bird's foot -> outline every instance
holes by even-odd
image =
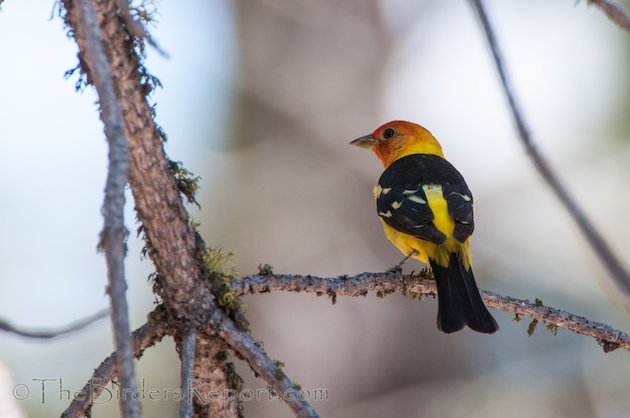
[[[398,263],[398,264],[391,268],[385,271],[387,272],[384,273],[395,273],[402,272],[402,268],[404,264],[408,261],[408,259],[418,254],[418,251],[414,249]]]
[[[434,278],[429,267],[424,267],[416,273],[415,271],[411,273],[411,277],[412,276],[419,279],[425,279],[434,280]]]

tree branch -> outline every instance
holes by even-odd
[[[77,418],[89,416],[89,412],[94,401],[100,394],[107,383],[111,381],[117,374],[116,361],[116,353],[112,353],[109,357],[104,360],[95,370],[91,378],[84,387],[81,392],[81,396],[75,396],[68,408],[61,414],[62,418]],[[132,334],[134,353],[135,358],[140,358],[145,350],[163,339],[165,336],[170,334],[168,318],[163,307],[158,307],[148,315],[147,323],[135,330]]]
[[[102,119],[105,126],[105,131],[109,144],[109,164],[103,208],[103,214],[105,219],[100,246],[104,249],[108,270],[109,293],[112,309],[112,321],[116,351],[117,366],[123,391],[134,392],[137,387],[133,359],[133,353],[126,296],[126,285],[124,267],[126,230],[124,224],[124,206],[125,200],[124,191],[129,175],[129,153],[121,107],[116,96],[110,64],[105,51],[94,5],[91,0],[80,0],[79,7],[75,7],[78,36],[85,40],[85,59],[99,98]],[[120,400],[121,413],[124,418],[135,418],[140,416],[140,405],[138,400],[131,396],[127,397],[122,396]]]
[[[22,329],[13,325],[6,321],[0,319],[0,330],[15,334],[24,337],[40,339],[50,339],[76,332],[90,325],[95,322],[108,316],[109,312],[109,309],[103,309],[94,314],[71,323],[56,330],[35,330],[31,331]]]
[[[193,414],[193,406],[191,390],[190,390],[194,375],[194,370],[195,346],[197,336],[195,331],[191,330],[184,335],[182,343],[181,358],[181,378],[182,398],[180,402],[180,418],[192,418]]]
[[[413,296],[436,296],[437,292],[434,281],[424,270],[420,276],[403,276],[398,273],[363,273],[350,277],[325,278],[313,276],[291,275],[252,275],[230,281],[235,294],[242,295],[275,291],[306,292],[329,296],[335,301],[337,296],[366,296],[370,291],[382,296],[396,291]],[[595,338],[603,346],[604,351],[608,352],[620,347],[630,351],[630,337],[626,333],[601,323],[558,309],[545,306],[541,303],[504,296],[482,289],[481,294],[484,301],[489,307],[516,314],[526,316],[554,327],[564,328],[577,333]]]
[[[588,4],[593,4],[598,7],[614,22],[625,30],[630,31],[630,17],[624,9],[619,5],[608,0],[587,0]]]
[[[508,78],[496,37],[483,4],[482,0],[470,0],[471,4],[477,15],[492,53],[497,71],[517,128],[519,137],[535,167],[569,213],[600,260],[610,275],[625,294],[630,299],[630,276],[604,239],[561,182],[549,163],[535,146],[521,110],[516,101],[512,86]]]
[[[255,340],[248,334],[237,329],[232,321],[223,320],[221,324],[217,327],[217,333],[237,354],[245,360],[256,373],[262,377],[287,404],[297,417],[302,418],[318,418],[319,416],[315,409],[307,402],[296,396],[299,391],[291,380],[285,374],[278,364],[268,357],[260,343]]]
[[[159,293],[170,315],[181,330],[203,326],[211,328],[208,334],[218,334],[240,356],[251,361],[250,365],[280,394],[292,387],[291,381],[274,364],[247,331],[239,328],[223,309],[219,307],[213,294],[207,283],[211,278],[206,274],[200,252],[205,246],[192,227],[170,168],[158,130],[153,119],[153,113],[146,99],[147,92],[141,83],[139,67],[140,58],[126,37],[127,33],[121,23],[121,17],[115,3],[109,0],[94,0],[98,18],[112,64],[114,82],[123,114],[129,142],[130,160],[130,183],[138,216],[143,226],[150,249],[148,253],[155,265],[159,278]],[[305,400],[282,398],[297,415],[313,417],[318,415]],[[222,369],[223,379],[205,379],[221,392],[230,389],[228,376],[229,370]],[[73,13],[74,0],[62,0],[69,16],[68,24],[76,32],[78,22]],[[84,38],[77,37],[81,58],[85,55],[87,48]],[[197,343],[196,355],[202,356],[204,352]],[[218,368],[206,367],[206,372],[211,373]],[[202,363],[196,358],[195,365]]]

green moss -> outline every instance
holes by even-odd
[[[531,337],[535,331],[538,323],[538,321],[537,319],[533,319],[528,326],[527,333],[529,337]]]
[[[196,194],[199,189],[199,181],[201,178],[193,174],[183,166],[181,162],[169,161],[169,167],[174,178],[179,191],[186,199],[190,203],[194,203],[198,208],[200,206],[196,199]]]
[[[249,324],[244,314],[245,307],[242,303],[241,299],[233,293],[230,280],[238,274],[232,261],[233,254],[229,252],[226,255],[220,247],[214,248],[209,247],[199,255],[202,261],[204,270],[208,279],[212,284],[212,290],[219,306],[223,308],[234,320],[241,329],[246,330]],[[197,233],[198,241],[202,239]]]
[[[266,276],[270,276],[274,274],[273,271],[273,267],[269,264],[265,264],[259,264],[258,267],[258,271],[259,275]]]
[[[382,290],[378,290],[376,293],[377,297],[379,298],[383,298],[388,295],[396,291],[394,290],[396,289],[386,289]]]
[[[327,295],[329,296],[331,300],[333,305],[335,305],[337,301],[337,295],[335,291],[331,289],[328,289],[327,291]]]
[[[224,253],[221,247],[212,248],[210,246],[203,257],[204,266],[209,273],[225,276],[235,276],[237,273],[234,264],[232,260],[234,255],[230,252]]]
[[[222,365],[227,360],[228,356],[228,354],[226,350],[219,350],[215,356],[214,355],[214,359],[217,364],[218,365]]]
[[[275,359],[273,359],[273,362],[276,367],[283,368],[285,367],[285,363],[279,360]]]
[[[555,336],[557,335],[558,327],[556,324],[548,323],[546,325],[546,329],[548,330]]]
[[[274,372],[274,375],[275,379],[280,380],[281,380],[286,376],[281,368],[277,368]]]
[[[240,375],[238,375],[232,362],[228,362],[224,364],[224,369],[226,374],[227,382],[229,387],[236,390],[240,392],[243,388],[243,380]]]
[[[432,272],[429,268],[425,267],[426,268],[421,269],[415,277],[419,279],[426,279],[435,280],[434,276],[433,276]],[[413,277],[413,272],[412,275]]]
[[[608,353],[613,351],[620,347],[619,343],[615,343],[607,341],[601,339],[597,339],[598,344],[600,345],[605,353]]]
[[[243,391],[243,384],[244,382],[240,375],[238,375],[232,362],[226,362],[223,367],[225,372],[227,384],[230,389],[233,389],[239,392]],[[244,417],[243,412],[243,403],[237,397],[236,402],[236,406],[238,417]]]

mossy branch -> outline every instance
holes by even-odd
[[[147,72],[142,63],[145,35],[130,17],[128,4],[106,0],[83,0],[93,4],[112,72],[112,77],[122,115],[129,148],[129,183],[136,209],[148,245],[146,253],[155,264],[154,289],[166,308],[176,342],[192,330],[198,330],[194,362],[196,378],[203,378],[220,369],[223,379],[209,379],[213,390],[229,390],[233,370],[228,363],[217,361],[207,354],[224,349],[223,342],[242,358],[280,394],[294,387],[291,380],[275,366],[260,345],[243,327],[244,321],[236,321],[238,304],[231,296],[229,282],[224,286],[208,286],[209,278],[220,284],[220,278],[207,268],[208,260],[204,259],[206,246],[200,236],[194,229],[181,198],[182,192],[190,201],[195,191],[196,179],[179,167],[172,171],[172,163],[166,158],[163,141],[164,135],[155,122],[155,111],[148,103],[147,96],[157,83],[156,79]],[[79,47],[80,70],[87,73],[87,83],[95,83],[95,74],[88,64],[89,46],[84,37],[79,36],[81,21],[75,8],[82,3],[78,0],[62,0],[65,11],[64,17]],[[220,406],[216,402],[209,406],[201,405],[195,409],[195,415],[222,416],[238,415],[237,404],[231,409],[211,409]],[[318,416],[315,410],[304,400],[283,398],[296,415],[308,417]],[[221,301],[217,300],[215,293],[221,294]]]
[[[354,276],[343,276],[328,278],[306,275],[270,274],[256,274],[230,280],[233,293],[238,296],[276,291],[301,292],[314,293],[319,296],[325,295],[334,300],[339,296],[367,296],[371,291],[382,297],[394,292],[400,292],[413,298],[428,296],[434,297],[437,293],[435,282],[426,270],[417,275],[404,276],[398,272],[374,273],[361,273]],[[533,318],[527,328],[528,335],[532,335],[538,323],[543,322],[551,333],[556,335],[558,328],[563,328],[595,339],[607,353],[621,347],[630,352],[630,335],[603,323],[593,321],[581,316],[559,309],[546,306],[537,298],[532,302],[481,290],[484,301],[489,307],[515,314],[514,321],[519,322],[522,316]],[[63,418],[80,417],[87,413],[103,387],[116,376],[115,354],[111,354],[95,371],[94,375],[84,388],[81,396],[76,398],[63,414]],[[145,349],[160,341],[163,337],[178,332],[178,324],[166,314],[164,306],[159,306],[149,315],[147,323],[133,332],[135,355],[139,358]],[[287,379],[282,370],[283,363],[277,360],[270,360],[265,356],[250,355],[244,358],[251,366],[266,379]],[[252,346],[237,351],[241,353],[254,353],[262,348],[254,342]],[[223,331],[219,334],[222,338],[233,339],[221,334],[237,332],[227,325],[227,331]],[[251,345],[253,340],[242,340],[240,344]],[[96,386],[90,382],[100,382]]]
[[[338,296],[366,296],[370,291],[382,296],[395,292],[400,292],[412,297],[437,296],[435,282],[427,272],[423,271],[420,276],[404,276],[397,272],[379,273],[363,273],[349,277],[326,278],[307,275],[262,275],[258,274],[231,280],[233,292],[238,296],[275,291],[306,292],[329,296],[334,302]],[[587,336],[594,337],[607,353],[621,347],[630,352],[630,338],[628,334],[603,323],[593,321],[581,316],[559,309],[546,306],[538,299],[533,302],[482,290],[481,295],[488,307],[531,318],[535,321],[531,323],[544,322],[549,330],[553,333],[562,328]],[[532,332],[536,326],[532,324]]]

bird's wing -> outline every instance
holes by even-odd
[[[458,241],[462,243],[466,241],[472,234],[474,230],[473,200],[472,195],[465,183],[445,183],[443,186],[443,195],[447,203],[448,211],[450,215],[454,220],[455,225],[453,233],[453,237]]]
[[[434,215],[428,202],[423,186],[430,185],[437,185],[441,186],[443,197],[447,203],[448,213],[453,218],[455,225],[453,237],[462,243],[472,234],[474,227],[472,204],[472,195],[464,180],[457,170],[443,158],[434,155],[422,154],[415,154],[401,158],[388,167],[382,175],[375,190],[377,202],[377,212],[384,222],[396,230],[436,244],[443,244],[447,237],[434,224]]]

